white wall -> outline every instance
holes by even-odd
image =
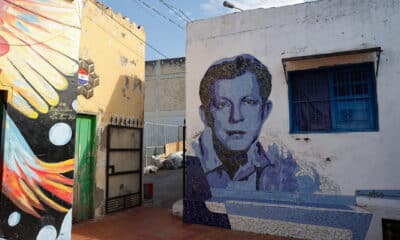
[[[244,53],[252,54],[263,62],[272,73],[272,92],[270,98],[274,104],[272,112],[263,129],[261,140],[262,144],[275,143],[290,150],[298,161],[306,161],[314,165],[322,176],[326,176],[340,187],[341,194],[352,195],[359,189],[400,189],[400,148],[397,139],[400,135],[400,108],[397,104],[400,86],[400,0],[325,0],[278,8],[260,9],[235,13],[211,19],[195,21],[189,24],[187,30],[186,75],[186,107],[188,147],[193,136],[204,128],[197,111],[200,104],[198,93],[200,80],[209,66],[216,60]],[[281,59],[291,57],[361,49],[381,46],[383,51],[381,55],[377,85],[379,116],[379,132],[323,134],[289,134],[289,114],[288,91]],[[310,141],[298,141],[299,138],[309,137]],[[326,161],[327,156],[331,161]]]

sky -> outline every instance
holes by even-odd
[[[146,41],[148,45],[146,48],[146,61],[159,59],[181,57],[185,57],[185,47],[186,37],[185,30],[187,21],[190,21],[218,16],[233,12],[238,10],[229,9],[222,6],[223,0],[100,0],[107,6],[127,17],[138,25],[143,26],[146,33]],[[265,8],[302,3],[310,0],[230,0],[235,6],[244,10],[259,8]]]

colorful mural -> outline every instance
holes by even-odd
[[[187,194],[184,203],[184,221],[188,223],[196,223],[248,231],[309,239],[364,239],[371,219],[371,214],[354,206],[355,200],[354,196],[330,195],[322,193],[321,189],[326,180],[319,175],[317,170],[303,161],[297,161],[289,150],[283,151],[283,147],[271,142],[266,150],[259,141],[261,130],[273,108],[273,102],[269,99],[272,88],[271,75],[266,66],[251,55],[244,54],[235,57],[222,59],[210,66],[201,81],[199,93],[201,102],[200,115],[204,128],[197,141],[191,143],[196,156],[187,156]],[[299,236],[297,229],[305,228]]]
[[[68,160],[56,163],[47,163],[38,159],[8,114],[5,115],[6,121],[4,143],[4,159],[7,159],[4,163],[3,173],[4,177],[2,191],[15,205],[25,212],[39,218],[41,217],[34,208],[40,210],[44,210],[42,202],[58,211],[66,212],[69,210],[54,201],[44,194],[41,188],[51,193],[68,204],[72,204],[72,190],[73,180],[62,175],[61,173],[71,172],[74,168],[74,163],[73,159]]]
[[[78,76],[78,95],[82,95],[87,99],[93,97],[94,93],[94,88],[98,86],[99,86],[99,78],[97,74],[95,72],[94,62],[90,60],[87,60],[81,59],[79,60],[80,64],[79,63],[80,68]]]
[[[71,215],[74,157],[75,110],[73,106],[76,98],[76,75],[78,68],[78,55],[79,49],[81,1],[39,0],[2,0],[0,4],[0,88],[7,97],[6,107],[3,116],[3,147],[2,194],[0,204],[0,237],[7,239],[70,239]]]

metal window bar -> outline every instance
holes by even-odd
[[[359,64],[339,67],[335,67],[294,72],[291,76],[290,83],[291,93],[292,130],[295,132],[325,132],[344,131],[373,130],[377,127],[376,118],[376,94],[374,94],[374,85],[373,64]]]

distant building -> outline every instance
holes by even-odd
[[[185,115],[185,57],[175,58],[158,60],[146,61],[146,72],[145,76],[146,80],[145,101],[145,121],[150,122],[164,124],[171,124],[182,125]]]
[[[185,57],[175,58],[158,60],[146,61],[146,72],[145,76],[146,80],[145,95],[145,107],[144,118],[145,122],[144,129],[144,165],[147,166],[151,160],[151,156],[166,153],[165,144],[178,141],[183,139],[183,128],[185,116]]]
[[[187,29],[186,75],[187,165],[187,193],[184,203],[184,221],[246,231],[306,239],[396,239],[399,235],[400,207],[400,162],[398,158],[400,151],[396,140],[400,133],[398,99],[400,59],[399,41],[400,2],[396,0],[322,0],[307,3],[276,8],[251,10],[189,23]],[[201,96],[197,95],[201,85]]]

